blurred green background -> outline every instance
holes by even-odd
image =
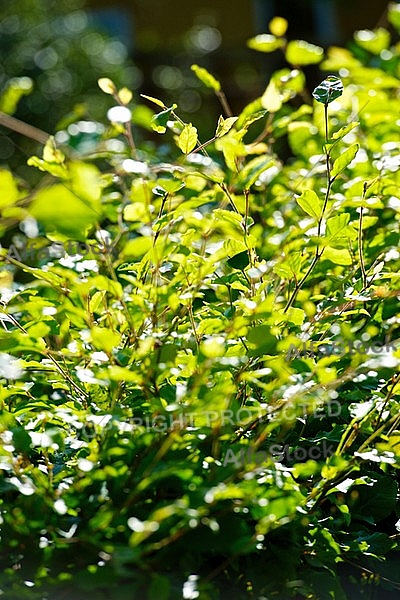
[[[184,119],[194,122],[206,132],[214,130],[220,107],[212,94],[205,91],[189,67],[196,62],[211,71],[221,82],[235,114],[265,89],[270,73],[284,63],[279,53],[263,55],[246,48],[246,41],[255,34],[268,31],[268,22],[276,14],[289,20],[288,38],[298,38],[323,45],[344,44],[350,40],[354,29],[371,28],[382,23],[387,2],[383,0],[368,2],[360,0],[165,0],[76,0],[15,0],[1,3],[0,11],[0,109],[51,133],[79,119],[102,120],[109,105],[109,98],[98,92],[97,79],[102,76],[110,77],[119,86],[126,86],[134,91],[134,102],[140,102],[140,92],[159,97],[167,104],[176,102]],[[29,154],[35,151],[32,142],[1,127],[0,164],[21,162],[21,152]]]

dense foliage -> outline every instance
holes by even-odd
[[[109,101],[108,122],[78,121],[79,138],[60,130],[28,164],[42,174],[34,190],[4,167],[0,172],[1,249],[0,436],[1,591],[7,600],[64,599],[290,599],[372,598],[377,591],[387,598],[398,598],[400,417],[398,282],[399,278],[399,99],[400,47],[394,36],[400,21],[399,4],[388,13],[393,30],[357,31],[352,51],[335,47],[327,51],[303,41],[285,41],[286,22],[274,18],[270,33],[250,40],[249,45],[260,52],[283,51],[289,67],[274,73],[263,94],[236,116],[220,116],[213,139],[199,142],[195,125],[181,121],[178,107],[153,98],[135,99],[105,76],[98,83]],[[131,126],[132,109],[163,143],[135,143],[137,125]],[[192,71],[227,106],[219,81],[196,64]],[[319,64],[323,81],[314,91],[307,89],[303,66]]]

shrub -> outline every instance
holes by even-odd
[[[249,42],[257,51],[284,51],[289,67],[274,74],[264,93],[235,117],[220,116],[213,139],[199,142],[195,125],[181,121],[178,107],[150,97],[144,100],[157,108],[150,121],[142,104],[131,108],[132,93],[104,76],[98,83],[111,102],[103,132],[86,121],[78,144],[64,133],[48,140],[42,156],[28,161],[43,174],[39,185],[30,191],[6,169],[0,172],[3,241],[18,224],[20,230],[2,250],[3,268],[0,341],[2,574],[1,587],[6,599],[79,598],[147,599],[190,598],[367,598],[375,588],[394,598],[400,588],[396,570],[398,559],[399,374],[398,325],[399,220],[398,117],[399,48],[385,30],[355,33],[356,53],[337,47],[326,51],[302,41],[285,42],[285,22],[273,21],[270,34]],[[307,90],[302,66],[316,62],[326,74],[312,94]],[[149,143],[135,144],[138,122],[170,140],[158,147]],[[198,65],[193,71],[226,104],[218,80]],[[398,7],[393,6],[389,18],[398,27]]]

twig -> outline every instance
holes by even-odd
[[[35,127],[20,120],[16,118],[6,114],[0,111],[0,124],[12,130],[38,142],[45,145],[50,135],[42,130]]]

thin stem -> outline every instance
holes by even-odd
[[[367,186],[366,181],[364,184],[362,200],[362,204],[360,208],[360,214],[358,234],[358,246],[360,266],[362,274],[363,285],[363,289],[366,289],[368,286],[363,253],[363,217],[364,203]]]
[[[327,101],[324,105],[324,109],[325,125],[325,139],[326,143],[328,143],[329,137],[329,131],[328,112],[328,104]]]
[[[137,149],[134,141],[132,129],[132,125],[131,121],[128,121],[125,125],[125,137],[126,137],[134,158],[136,159],[137,157]],[[125,107],[126,105],[121,100],[117,92],[113,95],[114,99],[118,102],[119,105]]]
[[[16,132],[40,143],[44,145],[48,140],[51,135],[47,133],[40,129],[4,113],[0,111],[0,125],[4,126]]]
[[[327,185],[324,201],[319,219],[318,218],[317,233],[317,245],[314,257],[309,268],[299,282],[296,282],[295,287],[284,309],[284,313],[290,308],[296,299],[298,293],[313,270],[315,266],[324,252],[324,248],[320,249],[320,242],[322,226],[325,213],[331,190],[332,185],[334,178],[331,177],[330,158],[330,152],[327,147],[329,136],[328,105],[326,102],[324,105],[325,131],[325,155],[326,163]]]
[[[378,420],[377,425],[381,422],[384,411],[387,405],[387,404],[393,395],[394,390],[400,379],[400,374],[395,374],[392,378],[391,387],[389,388],[383,405],[378,416]]]
[[[224,92],[221,90],[217,90],[215,93],[222,106],[223,109],[227,117],[232,117],[233,113],[230,107]]]
[[[234,211],[238,214],[240,214],[240,213],[235,204],[232,197],[229,192],[225,183],[223,182],[219,183],[219,185],[220,187],[226,195]]]
[[[291,307],[295,300],[299,291],[310,274],[314,268],[319,259],[323,252],[323,248],[319,254],[318,247],[315,255],[312,262],[310,266],[305,274],[300,281],[296,284],[291,296],[288,301],[284,309],[285,313]]]
[[[218,138],[216,135],[209,140],[203,143],[193,150],[192,149],[191,154],[193,154],[202,150],[207,146],[212,143],[216,141]]]

